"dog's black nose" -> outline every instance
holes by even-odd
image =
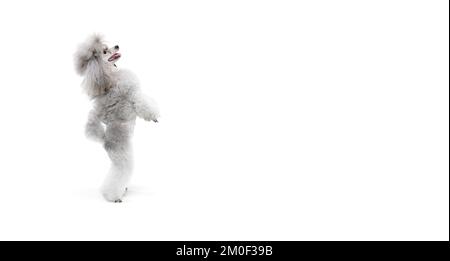
[[[119,46],[117,45],[113,47],[116,49],[119,49]]]

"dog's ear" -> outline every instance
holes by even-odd
[[[111,76],[109,75],[109,71],[105,68],[105,64],[100,60],[102,59],[97,59],[93,58],[88,61],[85,66],[84,73],[85,77],[83,82],[83,86],[85,90],[89,97],[93,98],[97,96],[101,95],[107,92],[107,91],[111,86]]]
[[[87,68],[89,62],[94,59],[100,59],[100,51],[99,51],[102,47],[103,37],[98,34],[94,34],[88,38],[84,43],[79,45],[77,51],[74,56],[75,62],[75,69],[78,74],[83,75]]]
[[[75,68],[76,72],[80,75],[83,75],[86,70],[89,60],[93,58],[91,57],[86,54],[84,54],[76,53],[75,58]]]
[[[111,87],[111,77],[105,63],[102,59],[103,40],[102,36],[98,34],[94,34],[87,39],[84,43],[79,46],[77,51],[75,54],[75,68],[77,73],[84,76],[83,86],[88,95],[92,98],[103,94]]]

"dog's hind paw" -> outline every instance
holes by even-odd
[[[126,187],[117,188],[115,187],[112,188],[107,186],[103,186],[101,189],[101,193],[106,200],[110,202],[119,203],[121,203],[123,198],[128,190],[128,188]]]
[[[124,194],[123,190],[122,192],[112,191],[114,192],[108,191],[104,192],[102,192],[102,194],[105,199],[110,202],[118,203],[122,202],[122,199],[124,195]]]

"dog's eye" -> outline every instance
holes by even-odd
[[[105,54],[108,52],[105,50],[102,52]]]

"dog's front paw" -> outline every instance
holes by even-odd
[[[144,118],[144,120],[148,121],[152,121],[156,123],[158,122],[159,115],[155,114],[148,114],[150,115],[146,115]]]
[[[159,122],[158,121],[159,116],[160,118],[160,114],[158,108],[155,107],[144,111],[143,115],[142,113],[142,118],[147,121]]]

